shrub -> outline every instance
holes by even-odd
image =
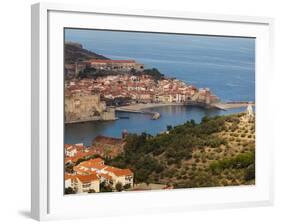
[[[253,164],[251,165],[245,170],[244,179],[247,181],[254,179],[255,179],[255,165]]]
[[[242,153],[233,158],[227,158],[222,160],[216,161],[210,164],[209,169],[214,173],[218,173],[225,169],[233,168],[236,169],[248,167],[249,165],[254,164],[255,158],[255,154],[252,152],[248,152],[246,153]]]
[[[131,184],[125,184],[123,188],[126,190],[131,188]]]
[[[119,183],[116,183],[115,187],[116,191],[120,192],[121,191],[123,190],[123,186],[122,183],[118,182]]]
[[[75,194],[76,193],[73,188],[69,187],[67,188],[65,188],[65,194]]]

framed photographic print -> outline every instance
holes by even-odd
[[[269,18],[192,13],[117,9],[113,10],[79,6],[41,3],[32,5],[32,217],[39,220],[63,218],[90,217],[143,213],[184,211],[190,209],[255,206],[272,204],[273,199],[272,148],[270,138],[270,109],[267,105],[272,76],[271,61],[273,19]]]

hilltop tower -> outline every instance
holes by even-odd
[[[249,121],[253,120],[254,116],[254,114],[253,109],[251,104],[248,104],[246,111],[246,114]]]

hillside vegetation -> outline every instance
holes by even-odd
[[[78,43],[71,42],[67,42],[66,41],[64,51],[65,49],[65,62],[66,64],[70,64],[81,61],[85,61],[91,59],[109,59],[103,56],[88,50],[84,49],[82,45]]]
[[[141,135],[131,134],[127,136],[125,148],[123,153],[113,159],[108,159],[106,162],[118,167],[129,168],[133,170],[135,175],[134,179],[136,183],[155,183],[172,185],[176,188],[197,187],[223,186],[232,185],[255,184],[255,128],[254,121],[249,121],[245,113],[235,114],[236,115],[220,116],[209,118],[205,117],[200,124],[196,124],[193,120],[185,122],[185,124],[173,127],[168,126],[166,133],[153,136],[143,133]]]

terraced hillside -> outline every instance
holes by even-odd
[[[249,119],[245,112],[239,114],[209,118],[205,117],[199,125],[192,121],[187,121],[185,124],[173,127],[168,126],[166,132],[156,136],[152,136],[145,133],[141,135],[130,135],[127,137],[124,152],[115,158],[106,162],[116,166],[132,169],[135,175],[135,183],[148,183],[166,184],[175,188],[198,187],[224,186],[235,185],[247,185],[255,183],[255,124],[254,119]]]

